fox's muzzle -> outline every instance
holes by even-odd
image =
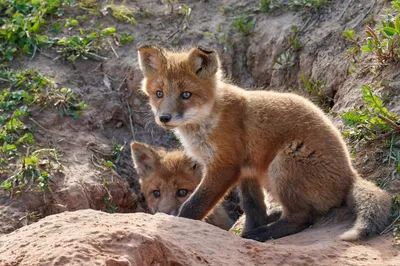
[[[160,114],[159,117],[160,122],[165,123],[167,123],[171,121],[171,115],[169,114]]]

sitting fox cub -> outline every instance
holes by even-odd
[[[173,129],[185,148],[186,153],[204,166],[204,177],[195,191],[182,206],[178,216],[194,219],[204,219],[229,189],[238,183],[246,219],[242,237],[263,241],[296,233],[308,227],[318,215],[324,215],[332,208],[345,204],[354,211],[356,218],[355,225],[340,237],[344,240],[352,240],[378,233],[387,225],[391,202],[389,194],[361,178],[351,164],[349,153],[339,131],[322,111],[307,99],[294,94],[269,91],[247,91],[222,80],[218,54],[213,50],[197,47],[185,52],[171,52],[156,47],[143,45],[139,49],[139,64],[144,75],[143,90],[147,93],[157,123],[166,129]],[[264,201],[263,186],[282,206],[283,212],[267,215]]]
[[[195,163],[181,151],[166,152],[164,149],[155,149],[150,146],[143,143],[136,142],[132,142],[131,145],[132,156],[135,167],[140,177],[141,190],[145,198],[151,213],[160,212],[173,215],[177,215],[180,207],[189,197],[201,181],[201,167]],[[227,212],[222,205],[218,205],[212,214],[206,218],[206,221],[225,230],[229,230],[234,222],[229,216]]]

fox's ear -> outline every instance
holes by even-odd
[[[141,178],[142,178],[149,175],[153,173],[159,161],[159,156],[157,152],[150,146],[143,143],[137,142],[133,142],[130,144],[131,148],[132,157],[134,165],[134,166],[136,170],[140,177]]]
[[[204,79],[208,79],[215,75],[218,70],[220,66],[218,55],[216,51],[212,49],[201,47],[200,46],[191,50],[189,56],[188,61],[191,66],[193,72],[201,78]]]
[[[161,49],[157,47],[148,45],[142,45],[138,47],[138,55],[140,68],[144,75],[145,76],[152,76],[156,74],[158,70],[160,70],[166,62],[166,59]]]

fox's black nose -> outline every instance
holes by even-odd
[[[171,115],[167,114],[162,114],[159,116],[159,120],[163,123],[168,123],[171,119]]]

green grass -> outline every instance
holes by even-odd
[[[133,15],[133,11],[125,6],[124,3],[120,5],[117,5],[113,3],[105,7],[111,9],[112,13],[112,16],[117,20],[122,22],[126,22],[131,24],[134,25],[136,24],[136,21]]]
[[[327,96],[326,93],[326,89],[327,79],[323,80],[324,81],[319,80],[307,79],[303,72],[300,75],[300,79],[301,79],[309,97],[321,107],[326,110],[328,110],[331,105],[333,101],[333,99]]]
[[[12,60],[17,52],[21,51],[31,56],[34,56],[37,50],[47,46],[47,47],[52,46],[54,42],[44,34],[41,34],[47,23],[46,16],[54,16],[58,17],[63,14],[62,1],[58,0],[49,0],[45,1],[33,0],[29,1],[17,0],[10,1],[4,0],[0,0],[0,61],[8,60]]]
[[[251,17],[245,14],[242,14],[238,15],[233,18],[232,25],[234,28],[245,36],[246,36],[250,35],[252,31],[255,26],[255,18],[251,18]]]
[[[27,54],[33,58],[37,52],[44,48],[56,47],[57,51],[66,57],[69,61],[74,61],[78,58],[98,60],[104,60],[105,57],[98,55],[99,51],[104,50],[114,50],[111,44],[122,45],[133,41],[133,36],[127,33],[117,34],[116,29],[112,27],[104,28],[100,25],[94,30],[87,30],[80,28],[80,21],[84,21],[88,19],[86,15],[78,16],[75,18],[70,17],[63,19],[63,7],[70,5],[74,6],[77,1],[71,1],[51,0],[43,1],[33,0],[29,1],[15,0],[0,0],[0,63],[10,61],[20,52]],[[118,20],[123,20],[133,24],[135,23],[132,12],[124,6],[112,4],[108,6],[112,11],[114,17]],[[58,35],[62,33],[63,27],[71,33],[75,32],[77,33],[62,37],[56,36],[50,37],[45,33],[50,31]],[[78,5],[82,7],[89,6],[93,8],[92,4],[78,1]],[[49,18],[55,19],[55,22],[49,25]],[[59,21],[66,21],[63,24]]]
[[[260,11],[263,12],[269,12],[275,9],[280,8],[286,8],[290,10],[296,11],[309,10],[313,10],[315,11],[328,4],[328,0],[289,0],[284,2],[279,0],[261,0],[260,3]]]
[[[362,38],[355,34],[354,30],[346,30],[342,36],[354,45],[347,51],[353,58],[352,64],[354,67],[357,60],[356,57],[360,52],[373,54],[379,63],[397,62],[400,58],[400,0],[391,1],[392,8],[386,10],[386,15],[379,21],[377,26],[375,27],[366,26],[366,30],[367,38]]]
[[[343,134],[352,142],[358,142],[362,140],[371,141],[379,139],[390,139],[388,146],[389,147],[387,164],[394,167],[394,173],[396,172],[400,175],[400,149],[397,144],[400,140],[400,127],[399,118],[395,114],[388,111],[386,107],[384,107],[382,99],[378,95],[374,94],[371,87],[366,85],[362,85],[363,96],[362,96],[364,103],[362,107],[357,107],[342,114],[340,116],[348,128]],[[384,186],[386,182],[380,180],[380,185]]]
[[[53,173],[62,169],[62,166],[59,160],[61,153],[55,149],[39,147],[34,138],[35,128],[31,126],[26,122],[30,120],[35,122],[31,116],[31,109],[35,106],[40,106],[44,108],[54,108],[60,116],[70,116],[76,119],[87,106],[71,89],[64,88],[58,89],[50,78],[45,76],[34,70],[14,71],[2,69],[0,75],[0,175],[6,178],[0,185],[0,188],[7,190],[11,194],[20,194],[24,189],[31,188],[36,185],[43,191],[50,189],[49,182],[53,178]]]

